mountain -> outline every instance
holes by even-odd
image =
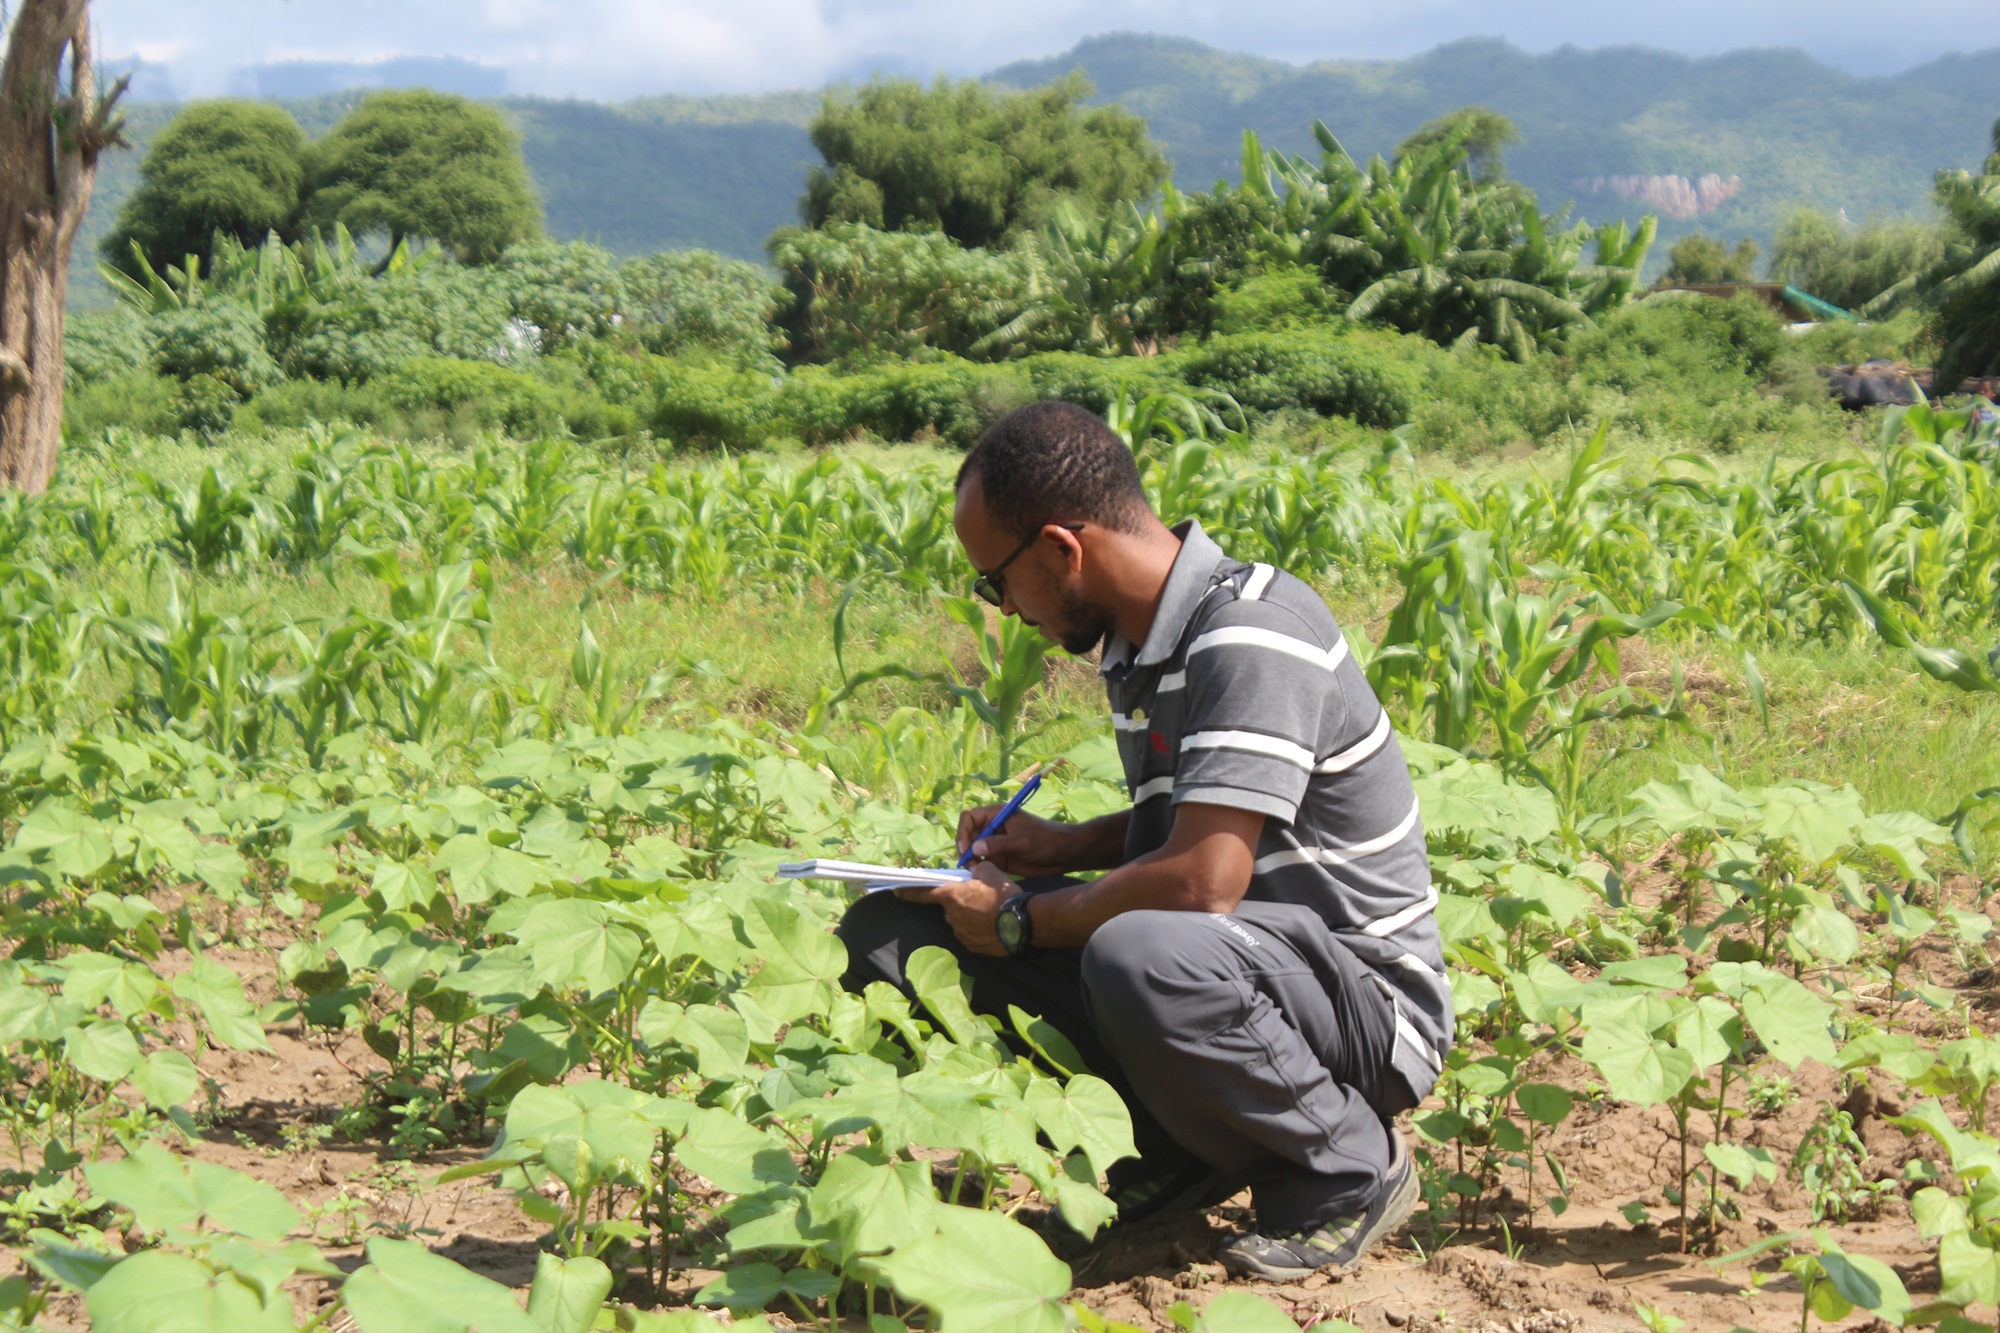
[[[1661,213],[1663,240],[1697,229],[1768,243],[1785,214],[1803,204],[1846,213],[1853,220],[1924,213],[1936,169],[1977,165],[2000,107],[2000,50],[1949,56],[1892,77],[1850,76],[1794,50],[1746,50],[1701,59],[1633,46],[1530,54],[1493,38],[1457,41],[1404,61],[1330,61],[1301,65],[1214,49],[1184,38],[1116,33],[1087,40],[1059,57],[1004,66],[989,77],[997,86],[1026,87],[1081,69],[1097,87],[1096,98],[1142,113],[1174,162],[1176,183],[1191,190],[1237,174],[1245,128],[1285,151],[1316,152],[1309,126],[1320,118],[1356,156],[1384,153],[1426,120],[1466,104],[1486,105],[1515,119],[1524,140],[1507,151],[1508,167],[1552,209],[1566,201],[1591,220]],[[823,92],[795,91],[755,96],[645,98],[614,104],[526,97],[496,98],[520,128],[552,236],[591,239],[623,255],[693,245],[756,259],[770,230],[793,221],[806,170],[817,158],[805,133]],[[100,304],[109,294],[94,270],[96,244],[135,184],[140,150],[109,156],[78,249],[74,302]],[[285,103],[311,134],[324,133],[361,94],[349,91]],[[139,150],[179,107],[167,102],[134,103],[128,136]]]

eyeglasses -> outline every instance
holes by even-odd
[[[990,571],[979,575],[972,585],[972,594],[996,609],[1004,604],[1005,596],[1002,574],[1015,560],[1029,549],[1040,537],[1047,524],[1039,526],[1007,557]],[[1052,524],[1073,533],[1082,531],[1086,525],[1080,521]]]

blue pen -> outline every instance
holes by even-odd
[[[972,846],[999,832],[1006,823],[1038,789],[1041,783],[1040,772],[1030,777],[1014,795],[997,813],[973,842]],[[976,858],[970,846],[959,858],[957,865],[959,869],[969,868]]]

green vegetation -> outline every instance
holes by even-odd
[[[1942,258],[1947,231],[1933,222],[1873,222],[1861,227],[1847,226],[1817,210],[1805,209],[1790,216],[1777,235],[1769,266],[1770,276],[1850,311],[1859,311],[1890,290],[1929,270]]]
[[[387,231],[392,250],[408,238],[434,239],[463,263],[493,262],[510,246],[539,233],[540,214],[519,151],[519,136],[496,111],[458,97],[418,90],[373,93],[312,148],[307,220],[321,229],[339,223],[356,232]]]
[[[1062,201],[1076,202],[1094,212],[1152,196],[1166,176],[1166,160],[1148,139],[1143,121],[1115,108],[1079,109],[1091,87],[1076,77],[1031,90],[997,94],[977,82],[940,79],[930,90],[910,81],[872,81],[850,100],[829,95],[809,133],[826,164],[811,171],[800,211],[812,228],[843,221],[886,230],[937,230],[965,246],[993,246],[1044,221]]]
[[[117,226],[103,244],[104,257],[114,266],[132,273],[134,246],[155,269],[182,262],[190,254],[208,260],[214,235],[219,232],[245,245],[257,245],[271,231],[290,241],[296,236],[305,180],[305,136],[291,116],[278,107],[237,101],[219,101],[194,105],[163,129],[140,164],[140,187],[119,212]]]
[[[2000,374],[2000,121],[1994,122],[1993,152],[1978,175],[1967,171],[1940,172],[1936,186],[1937,199],[1952,230],[1943,258],[1915,283],[1922,302],[1931,314],[1931,330],[1940,345],[1936,369],[1941,383],[1952,384],[1962,377]]]
[[[1759,249],[1754,241],[1744,237],[1732,249],[1715,238],[1702,233],[1694,233],[1675,242],[1670,251],[1670,262],[1662,277],[1662,282],[1695,285],[1738,284],[1755,281]]]

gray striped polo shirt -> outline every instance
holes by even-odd
[[[1326,605],[1306,583],[1270,565],[1234,562],[1191,520],[1174,529],[1183,541],[1143,646],[1114,634],[1104,649],[1102,668],[1133,805],[1126,847],[1128,861],[1166,844],[1179,803],[1195,802],[1256,811],[1266,815],[1247,898],[1309,906],[1391,987],[1399,1011],[1394,1063],[1420,1098],[1432,1087],[1455,1032],[1434,907],[1437,903],[1415,793],[1395,734]]]

